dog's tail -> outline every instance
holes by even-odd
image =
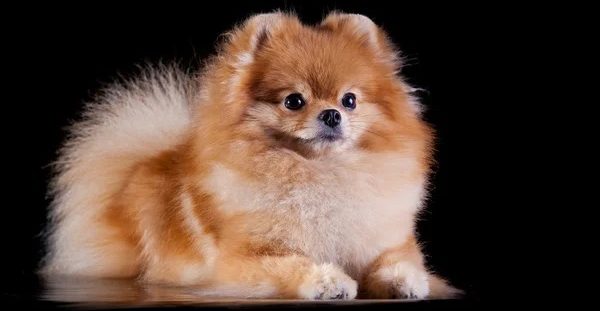
[[[429,278],[430,292],[428,298],[435,299],[447,299],[458,298],[464,295],[464,291],[463,291],[452,286],[444,279],[434,274],[430,274]]]
[[[53,198],[49,213],[50,223],[47,232],[47,243],[48,253],[42,264],[42,272],[63,274],[86,275],[120,276],[130,269],[133,262],[111,262],[117,259],[107,258],[107,254],[126,254],[133,251],[122,245],[110,242],[114,229],[101,227],[96,220],[104,209],[123,186],[127,177],[138,163],[173,147],[180,142],[190,123],[195,92],[195,79],[173,66],[161,66],[156,69],[143,69],[138,79],[113,85],[105,89],[97,99],[86,106],[82,120],[73,124],[70,129],[70,134],[59,154],[58,160],[54,164],[55,175],[48,192]]]

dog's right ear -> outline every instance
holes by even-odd
[[[242,66],[251,63],[256,52],[262,47],[278,32],[287,27],[292,27],[300,24],[296,16],[280,12],[258,14],[249,18],[241,25],[228,34],[228,39],[225,46],[226,54],[235,56]]]
[[[221,46],[218,56],[220,67],[213,72],[215,78],[222,83],[227,83],[227,98],[231,103],[236,103],[244,102],[248,97],[248,77],[252,75],[248,69],[255,63],[257,53],[263,48],[281,32],[290,29],[290,27],[301,27],[300,22],[296,16],[280,12],[262,14],[254,15],[225,35],[226,39]]]

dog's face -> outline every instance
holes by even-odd
[[[372,59],[372,55],[356,40],[327,29],[300,27],[290,27],[267,40],[256,54],[256,60],[253,67],[253,80],[249,87],[255,101],[248,112],[267,129],[284,138],[292,138],[298,143],[317,150],[334,149],[344,146],[349,146],[359,138],[361,133],[366,130],[381,112],[375,103],[376,99],[372,97],[378,73]]]
[[[330,14],[319,26],[307,26],[300,23],[295,17],[277,13],[257,16],[250,20],[240,29],[233,33],[228,48],[232,78],[230,83],[234,93],[246,95],[238,100],[243,104],[241,121],[256,127],[275,141],[283,143],[287,146],[319,154],[338,152],[352,148],[373,146],[376,140],[381,145],[392,136],[401,134],[409,124],[401,120],[407,116],[415,116],[416,112],[405,91],[405,86],[396,75],[398,67],[397,55],[385,35],[370,19],[360,15]]]

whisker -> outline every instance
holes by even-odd
[[[401,135],[393,135],[385,134],[385,135],[379,132],[377,132],[369,128],[363,127],[351,126],[352,129],[355,129],[362,130],[368,133],[375,135],[379,137],[386,138],[403,138],[403,136]]]
[[[385,114],[382,113],[375,113],[371,114],[362,114],[354,117],[360,118],[362,117],[366,117],[381,116]]]

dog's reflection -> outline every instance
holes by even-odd
[[[239,299],[228,298],[226,292],[214,288],[192,287],[178,287],[143,284],[133,279],[103,279],[60,277],[44,278],[44,288],[41,298],[46,300],[73,303],[92,303],[141,304],[174,303],[178,304],[193,303],[230,303]]]

